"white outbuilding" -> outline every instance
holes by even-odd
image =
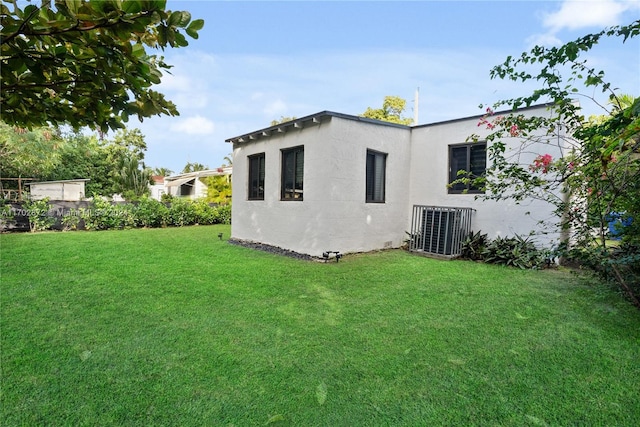
[[[85,183],[90,179],[73,179],[71,180],[47,181],[27,183],[30,187],[30,198],[33,200],[40,200],[46,198],[56,201],[78,201],[85,200]]]

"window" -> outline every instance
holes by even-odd
[[[248,157],[249,161],[249,177],[248,200],[264,200],[265,163],[265,153],[262,153],[254,155]]]
[[[386,160],[387,154],[371,150],[367,150],[366,167],[366,203],[381,203],[385,202],[385,178]]]
[[[281,200],[292,200],[303,201],[303,184],[304,162],[304,147],[301,146],[290,149],[282,150],[282,175],[281,179],[282,183],[281,188]]]
[[[449,184],[460,178],[464,178],[464,175],[457,175],[461,170],[466,172],[468,177],[472,179],[479,177],[485,174],[486,168],[486,143],[473,143],[469,144],[455,145],[449,147]],[[482,189],[475,186],[470,183],[457,183],[449,188],[449,194],[472,193],[483,193]]]

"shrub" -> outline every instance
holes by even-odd
[[[162,193],[160,201],[163,203],[170,203],[174,200],[174,196],[170,195],[172,194]]]
[[[62,225],[62,230],[64,231],[77,230],[80,220],[80,216],[72,213],[63,216],[61,221]]]
[[[169,212],[169,210],[166,205],[154,199],[147,197],[142,197],[134,210],[135,221],[135,225],[139,227],[162,227],[166,225]]]
[[[197,214],[193,203],[189,200],[178,198],[174,198],[169,209],[167,225],[180,226],[192,225],[196,223]]]
[[[544,251],[537,249],[533,243],[527,239],[516,235],[515,237],[499,237],[489,242],[486,246],[482,253],[482,257],[485,262],[516,267],[523,269],[540,268],[544,266],[548,261],[548,251]]]
[[[48,197],[43,199],[34,201],[29,201],[24,204],[24,208],[27,210],[29,219],[30,229],[32,232],[48,230],[55,224],[55,217],[49,215],[50,206]]]
[[[461,250],[461,257],[465,259],[474,260],[482,260],[484,256],[484,252],[489,241],[487,235],[488,234],[483,234],[479,231],[475,233],[471,231],[462,243]]]
[[[203,225],[209,225],[219,223],[218,217],[218,213],[216,207],[211,206],[205,199],[200,199],[193,202],[194,211],[196,216],[195,223]]]
[[[135,218],[132,205],[115,205],[108,201],[99,197],[95,197],[89,209],[83,210],[82,217],[85,222],[85,228],[89,230],[103,230],[129,228],[135,226]]]
[[[640,244],[622,242],[619,246],[609,247],[579,247],[568,251],[566,259],[570,264],[576,264],[587,269],[596,277],[605,282],[618,287],[626,298],[633,303],[636,307],[640,308]]]
[[[219,206],[216,208],[218,219],[218,223],[225,224],[231,224],[231,207],[230,203],[225,205]]]

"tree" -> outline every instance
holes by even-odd
[[[290,121],[296,120],[298,118],[294,116],[292,117],[280,116],[282,117],[278,120],[272,120],[270,124],[273,126],[284,123]]]
[[[30,130],[16,126],[11,126],[4,122],[0,121],[0,176],[5,178],[12,177],[25,177],[41,179],[49,174],[59,163],[64,141],[59,131],[54,128],[46,127]]]
[[[182,171],[182,173],[188,173],[206,170],[210,169],[208,167],[208,166],[196,162],[192,163],[193,162],[188,162],[185,166]]]
[[[153,175],[162,176],[162,177],[171,176],[174,172],[168,168],[164,167],[157,167],[152,169],[152,171]]]
[[[136,200],[149,193],[149,186],[151,182],[151,178],[152,174],[150,169],[145,167],[144,163],[139,160],[135,155],[131,154],[123,160],[122,165],[117,176],[118,190],[126,200]]]
[[[121,129],[117,131],[111,141],[110,146],[114,152],[127,153],[127,156],[131,155],[135,157],[139,160],[143,160],[147,149],[145,138],[140,129],[135,128],[133,129]],[[122,157],[121,153],[118,157]]]
[[[131,115],[141,119],[155,115],[179,115],[176,106],[150,87],[161,82],[162,71],[171,68],[161,57],[147,54],[146,48],[163,49],[168,46],[176,48],[189,45],[182,31],[193,38],[198,38],[198,31],[203,28],[204,20],[191,20],[190,12],[165,10],[166,0],[99,1],[95,0],[43,0],[40,6],[16,0],[5,0],[0,4],[1,72],[0,103],[3,107],[3,120],[12,125],[27,127],[69,124],[75,128],[86,126],[106,132],[110,129],[123,128]]]
[[[65,141],[60,154],[60,160],[55,168],[43,178],[47,180],[62,180],[83,178],[89,180],[85,185],[85,191],[87,195],[109,195],[115,192],[114,185],[111,178],[111,172],[113,167],[108,158],[108,151],[95,135],[89,135],[79,132],[72,132],[63,136]]]
[[[102,148],[106,153],[109,170],[108,175],[111,186],[104,189],[106,193],[102,195],[111,195],[117,193],[124,194],[125,191],[132,190],[136,190],[132,180],[123,179],[123,169],[133,173],[135,162],[135,168],[139,168],[139,163],[144,171],[144,159],[147,146],[143,135],[139,129],[128,129],[124,128],[117,131],[112,139],[104,142]],[[138,195],[137,189],[134,193]],[[141,171],[136,174],[140,175]]]
[[[224,205],[231,203],[232,187],[229,175],[221,175],[217,176],[213,176],[202,178],[203,183],[207,186],[207,193],[206,202]]]
[[[385,96],[382,108],[378,109],[373,109],[370,107],[360,116],[363,117],[405,125],[409,125],[413,123],[413,119],[409,118],[403,118],[401,114],[405,111],[406,101],[400,97],[394,96]]]
[[[521,200],[527,197],[543,198],[557,207],[558,226],[571,231],[574,239],[565,241],[561,253],[576,258],[604,278],[615,280],[630,300],[640,308],[640,182],[640,100],[620,95],[611,83],[605,80],[605,73],[592,68],[580,55],[591,50],[605,37],[619,37],[624,42],[640,34],[640,20],[629,25],[612,27],[595,34],[590,34],[559,47],[546,48],[538,46],[516,58],[511,57],[491,70],[491,77],[523,82],[533,80],[540,81],[543,86],[527,96],[497,101],[478,124],[490,130],[487,149],[490,162],[486,176],[477,180],[476,185],[484,185],[489,199],[511,198]],[[492,110],[506,105],[513,110],[545,100],[551,104],[551,116],[529,118],[517,113],[496,117]],[[518,160],[531,144],[561,147],[561,154],[555,157],[543,152],[530,164],[521,164]],[[581,113],[580,107],[575,101],[576,95],[593,102],[602,109],[604,116],[587,120]],[[626,226],[619,230],[622,241],[621,246],[610,246],[608,227],[614,215],[622,215]],[[505,140],[514,136],[524,140],[519,151],[509,154]],[[609,103],[598,102],[595,89],[608,96]],[[560,129],[566,129],[565,136],[560,142]],[[470,138],[477,141],[480,136],[474,135]]]

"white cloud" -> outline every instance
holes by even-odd
[[[554,46],[558,46],[562,44],[562,42],[555,34],[551,33],[547,33],[545,34],[536,34],[527,38],[526,42],[529,49],[533,48],[535,46],[543,46],[547,47]]]
[[[170,130],[185,133],[189,135],[205,135],[212,134],[215,129],[214,123],[210,120],[204,117],[197,115],[197,116],[186,118],[178,121],[170,126]]]
[[[187,91],[190,89],[191,85],[188,78],[185,76],[176,75],[165,72],[162,79],[159,89],[163,91]]]
[[[610,0],[565,0],[560,9],[554,13],[546,14],[543,19],[543,25],[548,28],[554,33],[563,29],[568,29],[572,30],[590,27],[596,27],[601,28],[614,25],[619,24],[621,15],[626,11],[633,8],[638,8],[638,2]]]

